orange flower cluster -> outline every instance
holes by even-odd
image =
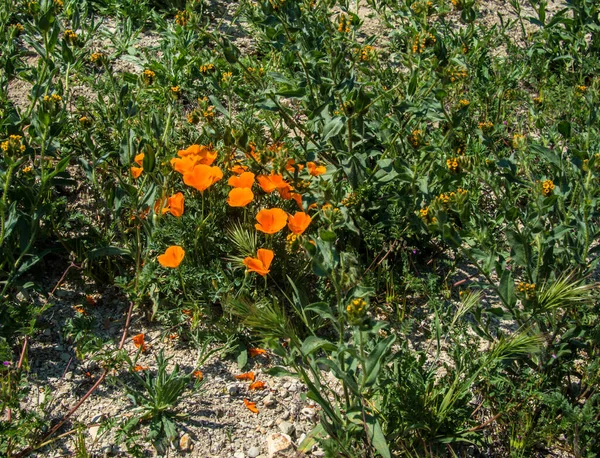
[[[194,188],[202,192],[224,177],[220,167],[210,165],[216,160],[217,152],[213,150],[211,146],[199,145],[194,144],[184,150],[177,151],[179,158],[173,158],[170,163],[174,169],[183,175],[183,180],[185,184]]]

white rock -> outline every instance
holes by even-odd
[[[278,425],[282,433],[289,436],[294,436],[296,430],[294,425],[291,423],[284,421]]]
[[[263,405],[268,408],[273,408],[277,403],[275,399],[274,399],[272,395],[267,395],[263,400]]]
[[[245,454],[242,451],[238,451],[234,453],[233,458],[245,458]]]
[[[247,456],[251,458],[255,458],[259,456],[260,454],[260,450],[258,447],[254,446],[250,448],[249,448],[246,454],[247,454]]]
[[[293,444],[290,436],[284,434],[278,433],[274,433],[269,435],[267,439],[267,453],[269,458],[273,458],[277,453],[293,450]]]

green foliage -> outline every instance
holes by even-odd
[[[307,385],[307,396],[320,406],[320,422],[301,448],[317,443],[335,456],[461,456],[472,453],[490,456],[528,456],[561,448],[577,456],[597,456],[599,314],[596,282],[600,259],[600,133],[598,128],[600,19],[596,0],[572,0],[551,14],[546,1],[509,2],[513,10],[490,25],[474,0],[401,1],[267,0],[220,5],[200,1],[42,0],[0,6],[0,146],[0,349],[2,392],[0,451],[6,455],[36,443],[46,420],[38,411],[20,408],[28,384],[26,367],[14,369],[23,336],[34,340],[47,308],[66,306],[51,295],[44,273],[60,267],[65,276],[76,271],[100,284],[115,284],[150,326],[177,333],[208,356],[207,342],[221,342],[243,368],[253,341],[263,341],[279,358],[276,374],[293,374]],[[135,416],[115,427],[132,455],[142,456],[144,433],[162,453],[177,433],[177,403],[192,381],[159,352],[156,371],[135,372],[136,362],[101,336],[93,315],[79,314],[66,320],[62,331],[82,359],[90,358],[113,370],[127,362],[131,375],[122,381],[135,407]],[[231,191],[242,168],[253,174],[250,203],[236,207]],[[258,212],[279,207],[287,219],[279,230],[261,232]],[[186,252],[176,265],[158,260],[173,245]],[[297,228],[291,218],[299,211],[311,216],[307,227]],[[209,183],[193,173],[208,166],[218,170]],[[78,455],[88,455],[79,435],[74,444]],[[258,250],[270,250],[274,257],[266,266]],[[12,409],[13,422],[3,420],[7,408]]]

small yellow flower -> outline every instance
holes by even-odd
[[[229,82],[229,81],[232,77],[232,72],[224,72],[222,76],[222,82],[225,83]]]
[[[101,63],[105,56],[104,53],[100,52],[95,52],[91,54],[90,58],[90,62],[97,65]]]
[[[464,99],[460,99],[458,103],[460,108],[465,108],[469,106],[470,104],[470,102],[468,100]]]
[[[343,33],[349,33],[350,31],[350,21],[345,14],[340,14],[338,17],[338,32]]]
[[[546,197],[550,196],[553,193],[555,186],[552,180],[545,180],[542,184],[542,194]]]
[[[67,29],[63,34],[63,36],[65,40],[72,44],[76,42],[78,38],[77,34],[72,30],[71,29]]]
[[[151,85],[154,81],[156,75],[154,71],[147,69],[143,71],[142,76],[144,81],[147,85]]]
[[[178,11],[175,16],[175,22],[179,25],[183,27],[187,25],[190,16],[188,11],[182,10],[184,11]]]

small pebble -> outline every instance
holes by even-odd
[[[260,450],[258,447],[254,446],[248,449],[247,453],[246,453],[248,457],[253,458],[255,458],[259,456],[260,454]]]

